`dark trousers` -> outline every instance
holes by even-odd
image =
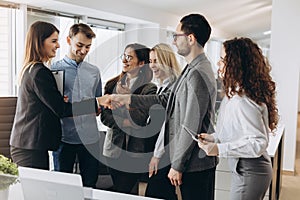
[[[215,168],[210,169],[199,172],[189,172],[183,173],[182,181],[183,183],[180,187],[182,198],[184,200],[214,200],[215,179]]]
[[[99,142],[92,144],[68,144],[62,142],[58,150],[53,153],[54,165],[54,169],[57,171],[65,172],[69,173],[73,173],[74,165],[77,157],[78,160],[80,173],[82,178],[83,186],[87,187],[91,187],[95,188],[97,183],[99,167],[99,163],[98,156],[100,155],[100,151]]]
[[[109,171],[112,178],[113,184],[113,191],[118,192],[137,195],[138,193],[138,185],[137,185],[142,178],[147,182],[148,176],[147,177],[148,164],[149,158],[135,157],[128,156],[126,152],[123,152],[120,156],[119,158],[112,158],[106,157],[106,160],[109,167]]]
[[[176,188],[173,186],[167,176],[169,172],[170,168],[170,166],[168,166],[158,170],[157,174],[152,176],[153,177],[149,178],[145,194],[145,196],[150,197],[163,199],[170,200],[177,200]]]
[[[10,149],[12,159],[18,166],[29,167],[33,168],[49,170],[49,158],[48,151],[46,150],[32,150],[17,148],[12,146]]]
[[[113,191],[118,192],[137,195],[138,193],[138,185],[140,178],[145,174],[143,173],[133,173],[120,171],[112,168],[109,168],[109,171],[113,181]]]

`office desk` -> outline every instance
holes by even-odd
[[[285,127],[282,125],[283,126],[279,126],[277,131],[276,131],[275,135],[271,135],[269,138],[269,145],[267,150],[270,156],[272,161],[273,175],[272,181],[269,190],[269,200],[277,200],[279,199],[280,191],[282,183],[282,174],[283,158],[284,138]]]
[[[267,149],[268,154],[271,158],[273,171],[273,176],[271,184],[263,200],[278,200],[280,192],[282,179],[282,169],[283,155],[284,133],[285,129],[283,125],[279,125],[274,135],[272,134],[269,135],[269,145]],[[215,200],[229,200],[230,187],[231,183],[231,173],[229,168],[228,163],[226,158],[220,158],[220,161],[217,167],[216,171]]]
[[[102,190],[88,188],[84,188],[83,187],[84,191],[85,200],[157,200],[159,199],[134,195],[130,195],[121,193],[113,192]],[[22,190],[21,183],[18,183],[10,186],[9,196],[8,200],[24,200],[24,198]]]

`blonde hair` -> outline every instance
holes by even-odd
[[[156,53],[158,64],[159,62],[158,68],[166,73],[170,80],[170,82],[174,82],[177,79],[181,72],[181,69],[177,60],[175,54],[172,49],[168,44],[162,43],[160,43],[156,45],[150,50]]]
[[[31,25],[28,31],[26,36],[25,47],[23,65],[20,73],[19,80],[19,85],[20,85],[25,71],[29,68],[34,66],[36,63],[40,63],[44,62],[42,61],[45,56],[43,53],[43,42],[55,32],[59,33],[59,31],[53,24],[46,22],[41,21],[37,21]],[[47,61],[50,62],[50,59]]]

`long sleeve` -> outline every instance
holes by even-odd
[[[162,126],[161,130],[155,144],[154,154],[152,155],[157,158],[161,158],[162,156],[165,152],[164,142],[165,126],[165,121]]]
[[[97,106],[96,99],[92,98],[79,102],[69,103],[65,103],[62,96],[57,88],[57,86],[53,76],[50,71],[50,70],[45,67],[43,67],[34,74],[32,79],[33,81],[33,89],[40,100],[55,114],[60,118],[67,116],[86,114],[91,113],[95,113],[97,110]]]
[[[227,157],[236,158],[240,157],[249,158],[259,157],[265,152],[268,145],[268,138],[269,130],[267,126],[268,122],[268,114],[267,109],[265,105],[259,106],[251,100],[246,97],[241,97],[235,96],[231,99],[230,99],[223,109],[223,115],[222,124],[217,124],[224,127],[221,129],[216,129],[221,132],[217,134],[220,141],[218,145],[220,157]]]
[[[147,107],[141,107],[137,109],[137,108],[130,107],[129,111],[130,115],[130,118],[129,118],[132,124],[136,124],[140,126],[145,126],[147,122],[147,120],[149,116],[149,108]],[[147,96],[151,95],[156,94],[157,88],[155,84],[149,83],[143,88],[143,89],[140,96]]]
[[[101,120],[104,125],[110,128],[118,129],[120,127],[116,124],[123,122],[124,118],[125,117],[121,117],[121,109],[125,109],[123,108],[121,108],[114,111],[110,109],[106,108],[102,110],[101,116]],[[105,85],[104,92],[105,96],[107,94],[113,94],[114,92],[113,90],[116,85],[117,81],[110,81]]]
[[[180,109],[180,113],[176,112],[174,115],[179,114],[182,116],[180,124],[188,128],[195,133],[204,132],[208,131],[208,129],[205,124],[206,124],[206,117],[211,101],[210,96],[209,89],[206,82],[204,77],[205,75],[201,73],[197,73],[197,71],[193,71],[193,73],[189,73],[189,76],[186,77],[187,80],[184,85],[180,87],[185,88],[179,91],[182,93],[175,94],[186,97],[179,103],[185,106]],[[176,170],[180,171],[184,171],[186,166],[192,155],[193,150],[197,144],[182,126],[176,130],[176,137],[174,147],[174,151],[173,155],[171,159],[171,167]],[[187,113],[185,114],[181,113],[182,112]]]
[[[143,126],[146,126],[147,120],[149,116],[149,108],[151,107],[146,107],[142,106],[137,108],[137,107],[132,108],[132,106],[129,111],[128,111],[126,107],[124,106],[116,110],[104,109],[101,115],[101,119],[104,125],[105,125],[111,128],[120,128],[122,124],[124,119],[129,119],[133,125],[133,127],[140,128]],[[156,93],[156,89],[157,89],[155,85],[151,83],[147,83],[143,88],[138,96],[144,97],[145,96],[151,96]],[[112,94],[114,86],[107,85],[105,88],[105,94]]]
[[[165,109],[166,108],[168,100],[170,93],[169,89],[168,91],[165,92],[161,94],[156,94],[144,96],[145,95],[131,95],[131,102],[130,107],[133,109],[137,109],[144,108],[148,109],[152,106],[156,104],[162,105]]]
[[[62,133],[60,119],[65,116],[72,116],[76,115],[96,113],[97,109],[96,98],[91,98],[80,102],[68,103],[64,102],[63,97],[57,88],[57,86],[54,78],[52,72],[41,63],[37,63],[28,70],[25,71],[19,90],[17,107],[12,132],[10,143],[13,146],[26,149],[31,149],[56,150],[61,140]]]

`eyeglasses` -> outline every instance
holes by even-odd
[[[184,33],[180,34],[175,34],[174,32],[173,36],[173,40],[176,41],[178,36],[188,36],[188,35]]]
[[[124,54],[123,53],[120,57],[121,60],[125,60],[124,59],[128,62],[130,62],[133,58],[133,56]]]

